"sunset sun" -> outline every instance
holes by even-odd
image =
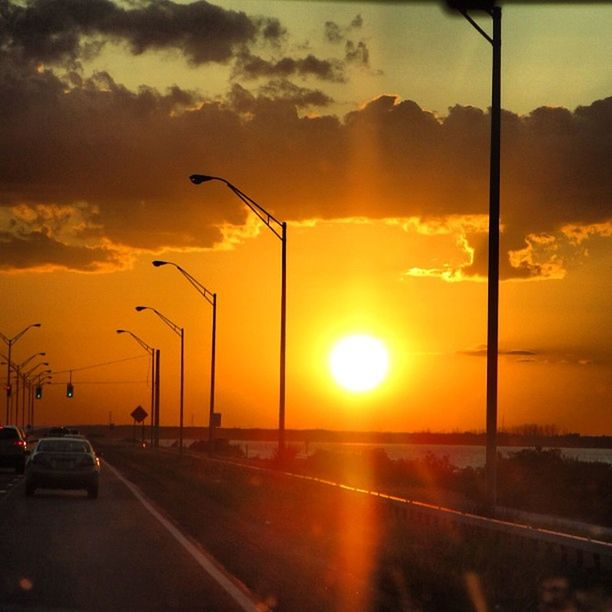
[[[368,335],[351,335],[343,338],[335,343],[330,353],[329,362],[331,373],[337,384],[349,391],[356,393],[369,391],[381,384],[387,375],[389,364],[388,352],[384,344],[378,339]]]

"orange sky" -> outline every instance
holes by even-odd
[[[149,410],[148,354],[115,328],[129,329],[162,352],[162,424],[178,422],[179,341],[152,312],[134,312],[137,304],[152,306],[186,329],[185,423],[207,424],[210,357],[211,308],[174,269],[152,267],[152,258],[177,262],[218,296],[217,408],[225,426],[273,427],[277,425],[280,243],[221,183],[192,186],[187,177],[196,171],[226,177],[288,225],[287,427],[396,431],[485,429],[486,219],[488,196],[488,47],[468,25],[434,6],[275,2],[252,3],[172,3],[160,37],[151,3],[140,9],[89,0],[89,21],[58,0],[52,17],[37,3],[13,5],[3,49],[0,94],[6,118],[0,130],[0,296],[0,331],[10,338],[36,320],[44,326],[29,331],[13,348],[16,363],[42,350],[56,374],[36,407],[38,423],[126,422],[137,403]],[[611,434],[611,182],[609,169],[612,102],[607,63],[611,45],[601,26],[611,12],[605,5],[544,11],[543,7],[504,8],[504,48],[499,422],[506,428],[529,422],[556,425],[560,431]],[[351,333],[369,333],[385,341],[390,353],[390,375],[379,389],[358,395],[345,392],[333,382],[326,362],[334,340]],[[70,370],[75,387],[74,399],[64,398]],[[54,38],[47,40],[39,24],[53,24]]]

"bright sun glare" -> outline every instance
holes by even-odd
[[[331,351],[329,359],[329,363],[332,375],[336,382],[346,390],[357,393],[371,390],[378,386],[385,378],[388,372],[389,362],[388,352],[384,344],[378,339],[368,335],[351,335],[343,338],[336,342]]]

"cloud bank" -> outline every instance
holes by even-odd
[[[196,189],[186,179],[194,171],[224,176],[288,222],[352,218],[389,219],[409,231],[452,235],[465,259],[462,265],[433,268],[419,261],[405,271],[411,276],[435,276],[451,281],[483,278],[486,270],[486,215],[488,204],[489,115],[484,109],[454,105],[443,117],[421,108],[417,102],[384,94],[342,117],[322,114],[332,101],[323,84],[348,79],[347,65],[368,62],[367,48],[345,38],[362,26],[359,17],[346,29],[328,21],[323,33],[331,43],[347,45],[345,61],[277,55],[287,32],[277,20],[228,11],[202,1],[184,5],[159,0],[118,5],[108,0],[38,0],[22,5],[5,1],[0,36],[0,103],[4,113],[0,131],[0,267],[5,270],[65,268],[87,271],[122,267],[134,250],[203,249],[222,245],[227,227],[244,223],[245,209],[219,186]],[[611,236],[612,175],[608,169],[612,153],[612,97],[573,109],[541,107],[522,117],[505,110],[502,122],[502,279],[559,278],[566,273],[569,260],[591,240]],[[79,64],[108,40],[124,42],[131,53],[178,50],[188,64],[231,63],[234,81],[223,99],[208,100],[196,92],[173,87],[163,92],[147,86],[132,91],[104,72],[87,75]],[[263,44],[277,50],[265,59],[259,54]],[[301,109],[319,109],[304,116]]]

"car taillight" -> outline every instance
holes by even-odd
[[[21,447],[26,447],[26,442],[23,440],[17,440],[13,442],[13,445]]]

